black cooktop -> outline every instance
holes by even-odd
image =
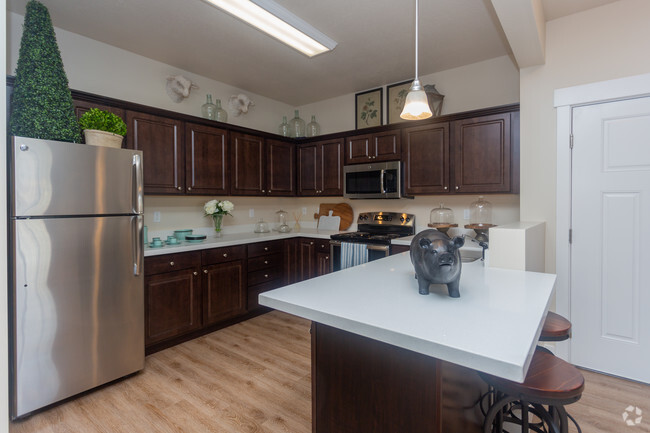
[[[355,232],[343,233],[331,235],[331,239],[344,242],[364,243],[389,245],[392,239],[413,235],[415,231],[415,219],[414,215],[388,212],[367,212],[365,213],[360,213],[357,220],[359,231]]]

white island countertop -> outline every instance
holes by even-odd
[[[534,351],[555,285],[556,275],[485,267],[480,260],[470,263],[463,263],[460,284],[460,298],[450,298],[444,285],[432,285],[430,295],[419,295],[413,267],[407,252],[263,293],[259,297],[260,304],[320,323],[500,377],[520,382],[524,379]]]

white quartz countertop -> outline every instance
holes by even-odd
[[[250,232],[244,233],[225,234],[218,238],[213,234],[209,234],[204,242],[194,243],[183,242],[178,245],[167,245],[157,248],[146,247],[144,253],[144,257],[184,252],[215,248],[252,243],[292,238],[295,237],[307,237],[329,239],[332,234],[339,233],[338,231],[327,231],[315,229],[302,229],[298,232],[282,233],[274,231],[267,233],[254,233]]]
[[[324,324],[490,374],[519,382],[524,380],[548,307],[555,285],[556,275],[485,267],[483,262],[463,263],[460,285],[460,298],[450,298],[444,285],[432,285],[430,295],[419,295],[413,267],[407,252],[263,293],[259,297],[260,304]]]

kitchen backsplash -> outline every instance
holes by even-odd
[[[224,233],[232,232],[253,231],[254,224],[261,218],[272,225],[276,222],[276,212],[281,209],[289,213],[288,223],[293,226],[293,213],[300,213],[300,225],[306,228],[316,228],[315,215],[320,203],[333,203],[348,202],[353,209],[355,222],[359,212],[372,211],[388,211],[416,214],[416,232],[427,228],[431,210],[442,203],[454,211],[455,222],[461,227],[468,223],[464,218],[464,210],[469,208],[470,204],[477,199],[479,195],[456,195],[454,196],[423,196],[412,199],[380,200],[350,200],[339,197],[246,197],[238,196],[222,197],[199,196],[195,197],[145,196],[145,223],[151,231],[161,231],[188,228],[212,228],[212,219],[203,216],[203,204],[214,198],[222,200],[227,199],[234,203],[235,207],[232,217],[228,216],[224,217],[223,227]],[[498,225],[519,221],[519,195],[511,194],[484,196],[493,206],[493,223]],[[159,213],[160,221],[154,222],[154,213]],[[349,229],[356,230],[356,223]],[[253,217],[248,216],[253,208]],[[301,213],[306,208],[306,216]]]

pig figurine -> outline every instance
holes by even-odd
[[[450,298],[459,298],[459,283],[461,271],[461,258],[458,249],[464,245],[464,237],[460,236],[451,239],[445,234],[436,230],[429,229],[421,232],[414,237],[410,246],[410,257],[415,270],[420,294],[424,295],[429,294],[429,284],[446,284]]]

